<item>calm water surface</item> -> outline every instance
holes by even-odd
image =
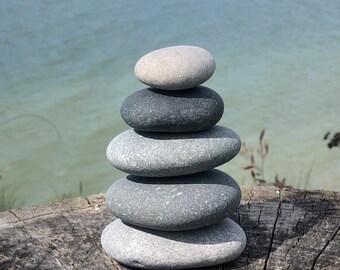
[[[276,174],[287,178],[288,183],[297,187],[340,190],[340,148],[329,150],[322,138],[327,131],[340,131],[340,4],[339,0],[319,1],[107,1],[78,0],[74,1],[13,1],[5,0],[0,2],[0,164],[1,184],[15,189],[19,204],[28,205],[49,201],[67,192],[76,192],[82,180],[84,194],[88,194],[105,191],[112,182],[125,174],[111,167],[105,156],[105,150],[108,143],[114,136],[128,128],[121,118],[119,112],[120,105],[129,94],[145,87],[134,77],[133,69],[136,62],[141,56],[152,50],[171,45],[186,44],[204,47],[216,57],[217,67],[215,74],[205,85],[216,90],[225,100],[225,114],[219,123],[237,131],[247,144],[256,147],[261,128],[266,128],[265,140],[269,143],[270,151],[265,164],[267,179],[273,179]],[[235,177],[240,184],[252,183],[248,172],[241,169],[248,164],[245,159],[240,156],[220,168]],[[308,183],[304,179],[311,165],[312,169]]]

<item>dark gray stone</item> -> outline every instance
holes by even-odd
[[[181,91],[169,91],[152,88],[144,89],[136,92],[129,96],[123,103],[121,107],[121,116],[128,125],[138,130],[154,132],[186,132],[203,130],[214,126],[222,117],[224,109],[224,104],[222,98],[214,91],[202,85],[197,87]]]
[[[221,222],[210,226],[188,231],[174,232],[159,231],[137,227],[125,224],[119,219],[109,224],[104,230],[101,237],[101,243],[104,250],[112,257],[119,262],[127,266],[145,269],[183,269],[208,266],[221,264],[236,259],[244,250],[246,243],[246,235],[240,226],[233,221],[227,218]]]
[[[220,221],[230,216],[233,211],[236,210],[240,202],[241,194],[240,189],[236,181],[227,174],[218,170],[210,170],[201,173],[183,176],[160,178],[140,177],[130,175],[115,182],[108,190],[106,194],[106,203],[109,209],[113,212],[115,216],[121,219],[125,222],[143,227],[168,231],[176,231],[194,229],[210,225]]]
[[[136,131],[132,129],[125,131],[114,138],[109,144],[107,148],[107,156],[113,166],[118,169],[132,175],[151,177],[162,177],[184,175],[200,172],[214,168],[227,162],[233,158],[239,152],[241,145],[239,136],[233,130],[220,126],[215,126],[211,128],[203,131],[184,133],[156,133]]]
[[[161,89],[170,90],[180,90],[195,87],[203,83],[211,77],[215,70],[215,61],[213,57],[209,52],[202,48],[193,46],[172,46],[153,51],[144,56],[136,63],[135,70],[136,77],[143,83],[149,86]]]

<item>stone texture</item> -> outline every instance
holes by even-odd
[[[118,169],[129,174],[140,176],[153,177],[162,177],[184,175],[200,172],[214,168],[227,162],[237,155],[240,149],[241,144],[239,136],[233,130],[220,126],[215,126],[211,128],[203,131],[187,133],[152,133],[137,131],[131,129],[124,132],[115,137],[109,144],[107,148],[107,157],[113,166]]]
[[[215,61],[212,55],[207,51],[199,47],[191,46],[172,46],[153,51],[144,56],[136,63],[135,72],[136,77],[143,83],[149,86],[161,89],[170,90],[180,90],[195,87],[207,81],[213,74],[215,70]]]
[[[219,223],[206,227],[194,230],[177,232],[158,231],[149,229],[145,229],[125,224],[118,219],[108,225],[104,230],[101,237],[102,246],[105,251],[116,260],[121,263],[128,266],[146,269],[182,269],[215,265],[233,260],[239,256],[244,250],[246,242],[246,235],[240,226],[230,219],[226,219]]]
[[[222,98],[214,91],[206,87],[200,86],[182,91],[169,91],[152,88],[143,89],[136,92],[129,96],[123,103],[121,107],[121,116],[128,125],[138,130],[154,132],[186,132],[203,130],[214,126],[222,117],[224,109],[224,104]]]
[[[236,210],[240,202],[241,194],[240,189],[236,181],[227,174],[218,170],[210,170],[200,173],[191,175],[183,176],[160,178],[140,177],[130,175],[115,182],[108,190],[106,194],[106,204],[116,217],[120,218],[125,222],[143,227],[168,231],[176,231],[194,229],[210,225],[220,221],[229,216]]]

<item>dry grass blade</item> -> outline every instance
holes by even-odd
[[[259,141],[260,139],[260,143],[262,143],[263,138],[265,134],[265,128],[261,131]]]
[[[265,153],[263,154],[267,155],[269,151],[269,145],[267,144],[264,145],[265,149]]]
[[[258,167],[254,165],[250,165],[248,166],[247,166],[243,168],[244,170],[255,169],[261,172],[261,169]]]
[[[324,135],[323,139],[326,140],[327,140],[329,136],[331,133],[329,131]]]

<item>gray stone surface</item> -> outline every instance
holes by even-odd
[[[197,87],[181,91],[169,91],[152,88],[143,89],[136,92],[129,96],[123,103],[121,107],[121,116],[128,125],[138,130],[156,132],[186,132],[203,130],[213,126],[221,119],[224,109],[224,104],[222,98],[214,91],[202,85]]]
[[[135,72],[136,77],[143,83],[152,87],[168,90],[180,90],[195,87],[207,81],[213,74],[215,70],[215,61],[212,55],[207,51],[199,47],[191,46],[172,46],[153,51],[144,56],[136,63]]]
[[[230,129],[217,125],[209,129],[202,131],[186,133],[156,133],[136,131],[132,129],[125,131],[114,138],[109,144],[107,148],[107,157],[114,167],[129,174],[140,176],[155,177],[162,177],[184,175],[200,172],[214,168],[227,162],[237,155],[241,146],[240,138],[235,132]]]
[[[234,260],[243,252],[246,244],[246,235],[240,226],[230,219],[226,219],[219,223],[206,227],[194,230],[178,232],[170,232],[145,229],[124,224],[118,219],[108,225],[104,230],[101,237],[101,243],[104,250],[117,261],[128,266],[146,269],[182,269],[207,266],[215,265]]]
[[[120,218],[125,222],[143,227],[168,231],[176,231],[194,229],[210,225],[220,221],[231,216],[232,212],[236,210],[240,202],[241,194],[240,189],[236,181],[227,174],[218,170],[211,170],[191,175],[161,178],[140,177],[130,175],[115,182],[108,190],[106,194],[106,204],[116,217]]]

